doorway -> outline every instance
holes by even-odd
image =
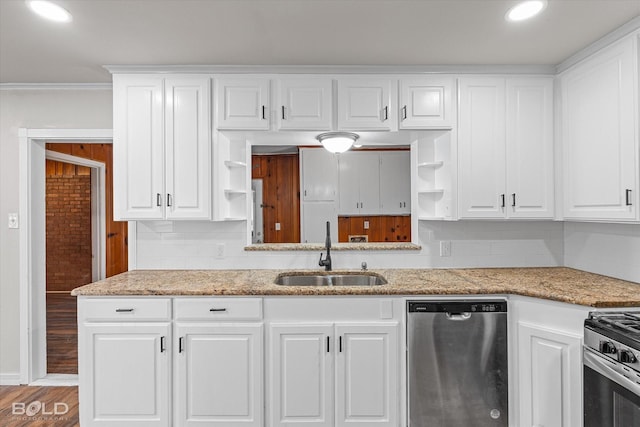
[[[72,289],[97,280],[127,271],[127,222],[113,222],[112,213],[112,144],[65,143],[45,143],[46,250],[46,374],[77,374],[77,319],[76,300],[70,293]]]

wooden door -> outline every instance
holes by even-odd
[[[300,212],[299,159],[297,154],[284,154],[282,155],[254,155],[252,161],[253,179],[263,179],[263,203],[264,243],[300,243]]]
[[[106,238],[106,277],[110,277],[128,270],[128,223],[124,221],[115,221],[113,206],[113,164],[112,144],[66,143],[47,143],[45,149],[105,163],[106,172],[105,194]],[[74,165],[66,164],[62,166],[68,173]],[[88,173],[88,170],[78,167],[78,173]],[[48,161],[47,169],[53,164]]]

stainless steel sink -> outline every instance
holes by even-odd
[[[319,274],[315,275],[297,274],[291,274],[285,273],[279,275],[274,282],[278,285],[289,286],[374,286],[387,284],[387,281],[381,276],[375,273],[353,274]]]

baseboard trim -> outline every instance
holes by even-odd
[[[78,374],[48,374],[44,377],[34,381],[29,384],[31,386],[78,386]]]
[[[21,384],[20,379],[20,374],[18,373],[0,373],[0,385],[19,385]]]

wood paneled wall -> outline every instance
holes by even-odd
[[[369,242],[411,242],[411,217],[407,215],[405,216],[352,216],[350,217],[342,216],[338,218],[338,236],[339,242],[349,242],[349,235],[367,235]],[[369,229],[364,229],[365,221],[369,221]]]
[[[281,154],[277,155],[252,155],[252,179],[263,179],[263,202],[264,243],[300,243],[300,195],[299,172],[299,154]],[[276,223],[280,223],[280,230],[276,230]]]

